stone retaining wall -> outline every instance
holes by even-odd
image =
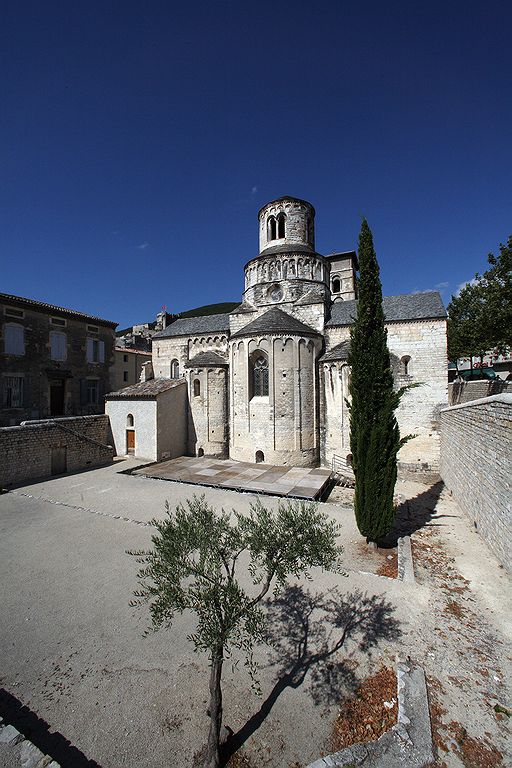
[[[455,405],[464,403],[502,393],[512,393],[512,382],[508,382],[498,378],[491,380],[465,381],[454,381],[448,385],[448,401],[450,405]]]
[[[512,522],[511,499],[512,457],[512,394],[500,394],[441,410],[441,454],[440,469],[441,477],[461,508],[474,524],[498,559],[508,571],[512,573]]]
[[[111,441],[108,415],[99,415],[24,422],[18,426],[0,428],[0,486],[3,487],[66,472],[73,472],[106,464],[112,461],[114,453]]]

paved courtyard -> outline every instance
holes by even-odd
[[[181,457],[136,470],[135,473],[149,477],[176,481],[198,485],[218,487],[244,491],[313,500],[321,497],[322,493],[332,476],[329,470],[318,468],[287,467],[214,459],[203,457]]]
[[[171,629],[143,636],[149,622],[148,609],[134,609],[128,604],[137,586],[137,563],[125,551],[151,546],[151,518],[163,516],[166,500],[172,507],[190,497],[195,488],[182,482],[163,482],[124,471],[138,468],[135,460],[124,460],[107,467],[30,484],[0,496],[0,581],[2,585],[0,635],[0,714],[7,720],[16,707],[24,707],[33,729],[29,736],[51,735],[59,750],[52,755],[64,766],[114,768],[182,768],[193,764],[193,755],[202,746],[207,732],[208,666],[206,654],[195,654],[187,637],[196,629],[193,615],[178,615]],[[414,483],[397,487],[432,518],[425,547],[428,556],[442,544],[448,558],[439,573],[464,575],[468,585],[465,594],[453,593],[466,615],[471,605],[475,629],[464,627],[447,603],[445,582],[437,589],[425,569],[414,584],[379,576],[355,527],[353,511],[339,488],[338,502],[320,505],[340,525],[345,576],[314,570],[312,582],[296,582],[289,598],[270,613],[271,647],[257,647],[254,660],[260,665],[261,696],[255,695],[241,657],[235,652],[225,665],[224,688],[225,721],[239,737],[252,765],[264,768],[302,767],[330,750],[330,732],[342,698],[381,663],[393,667],[397,651],[423,665],[430,679],[441,679],[447,721],[460,721],[471,735],[487,734],[504,752],[504,740],[494,714],[494,701],[507,706],[506,672],[507,635],[510,631],[508,579],[450,498]],[[197,488],[214,507],[247,512],[257,496],[222,488]],[[342,647],[323,667],[315,653],[332,643],[349,620],[351,628]],[[0,768],[20,766],[0,743]],[[449,768],[463,766],[455,752],[443,757]],[[288,684],[290,669],[304,671],[300,684]],[[280,498],[269,496],[262,499],[267,506],[278,505]],[[335,616],[321,608],[330,602],[337,607]],[[252,589],[247,577],[242,586]]]

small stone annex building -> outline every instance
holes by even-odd
[[[284,196],[264,206],[259,213],[259,254],[245,264],[245,288],[242,302],[232,313],[178,319],[153,336],[153,368],[155,381],[185,380],[187,396],[186,452],[192,456],[229,457],[234,460],[303,467],[331,466],[334,459],[350,460],[348,399],[349,370],[347,362],[351,324],[356,312],[358,263],[354,250],[323,256],[315,251],[314,208],[309,202]],[[447,403],[446,312],[438,292],[384,297],[384,307],[396,386],[417,382],[422,386],[406,392],[397,415],[402,433],[418,435],[401,450],[400,462],[423,469],[438,467],[439,447],[436,412]],[[137,443],[137,430],[147,430],[142,402],[144,382],[106,397],[118,453],[125,453],[128,414],[135,432],[135,455],[141,455]],[[145,457],[159,461],[163,457],[158,451]],[[175,433],[175,443],[181,445],[185,436]]]

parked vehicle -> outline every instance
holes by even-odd
[[[459,375],[464,381],[487,380],[492,380],[497,378],[497,375],[493,368],[489,367],[480,367],[478,368],[473,368],[473,370],[467,370],[459,371]]]

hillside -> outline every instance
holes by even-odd
[[[218,303],[206,305],[179,313],[180,318],[203,316],[226,313],[233,311],[239,304],[239,302],[226,302],[222,303]]]

